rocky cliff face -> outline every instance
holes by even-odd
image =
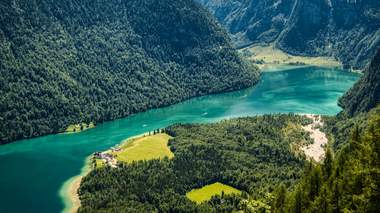
[[[362,78],[339,100],[339,104],[350,116],[355,115],[361,112],[366,112],[380,104],[380,48],[377,53],[366,70]]]
[[[375,53],[376,49],[380,46],[380,1],[376,0],[256,0],[228,0],[224,1],[216,0],[198,0],[201,4],[205,5],[230,32],[235,42],[236,46],[240,47],[252,44],[258,44],[275,43],[276,46],[285,51],[296,55],[317,56],[331,56],[339,59],[346,67],[363,68]]]

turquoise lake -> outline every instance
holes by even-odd
[[[334,115],[341,110],[337,105],[338,98],[355,83],[360,75],[339,70],[313,67],[305,67],[276,72],[264,72],[260,82],[255,87],[231,93],[195,98],[178,104],[137,114],[126,118],[100,124],[96,128],[74,134],[58,134],[20,141],[11,144],[0,146],[0,212],[4,213],[13,212],[45,212],[49,213],[60,212],[64,207],[63,200],[59,195],[59,191],[65,181],[78,174],[83,166],[85,158],[94,152],[104,150],[131,136],[176,123],[197,122],[211,122],[227,118],[270,113],[285,113],[289,112]]]

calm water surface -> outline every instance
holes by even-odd
[[[76,134],[58,134],[21,141],[0,147],[0,212],[4,213],[11,212],[45,212],[50,213],[59,212],[65,207],[59,195],[59,191],[63,183],[71,177],[79,174],[86,157],[95,151],[104,150],[120,142],[125,138],[175,123],[194,122],[211,122],[226,118],[267,113],[281,113],[288,112],[313,113],[333,115],[341,110],[337,105],[337,99],[358,80],[359,75],[336,70],[312,67],[276,72],[270,72],[264,73],[260,82],[256,87],[232,93],[208,96],[193,99],[168,107],[137,114],[126,118],[98,125],[96,128]]]

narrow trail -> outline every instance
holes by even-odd
[[[310,137],[315,141],[311,144],[303,147],[301,149],[305,154],[308,159],[312,159],[317,162],[319,162],[324,158],[325,152],[324,146],[328,143],[328,140],[325,133],[320,130],[320,129],[324,124],[320,115],[318,115],[306,114],[305,116],[313,120],[314,121],[310,124],[302,127],[305,131],[310,133]]]

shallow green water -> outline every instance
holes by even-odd
[[[59,190],[64,182],[73,176],[79,174],[85,158],[95,151],[107,149],[128,137],[175,123],[194,122],[211,122],[225,118],[268,113],[291,112],[326,114],[333,115],[340,111],[336,103],[338,98],[358,79],[358,75],[341,71],[310,67],[277,72],[264,73],[261,81],[256,87],[232,93],[195,98],[173,106],[154,110],[99,125],[95,128],[81,133],[73,134],[60,134],[21,141],[0,147],[0,212],[59,212],[64,208],[63,203],[59,196]]]

